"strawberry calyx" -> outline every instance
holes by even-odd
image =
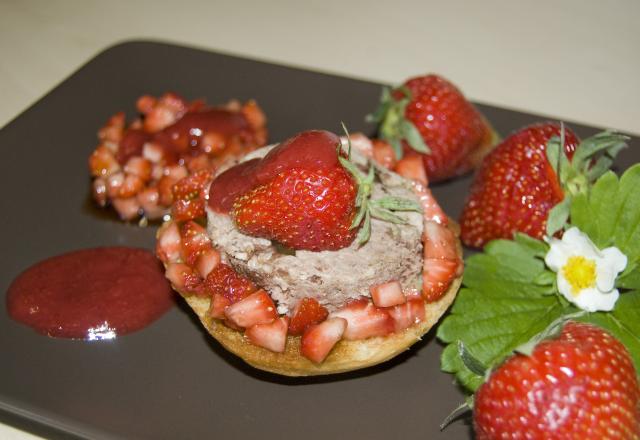
[[[561,124],[560,136],[553,136],[546,145],[546,153],[547,159],[553,170],[564,194],[564,198],[550,210],[546,227],[547,236],[551,236],[566,227],[569,216],[572,198],[580,194],[588,194],[593,183],[601,176],[610,169],[614,159],[619,152],[627,146],[628,136],[608,130],[597,134],[582,141],[578,146],[570,160],[564,150],[565,138],[565,131],[564,124]]]
[[[392,91],[389,87],[383,88],[379,106],[374,113],[367,115],[366,121],[380,124],[379,132],[380,138],[388,142],[392,147],[397,159],[403,158],[403,139],[414,150],[420,153],[429,154],[431,151],[418,130],[414,124],[404,116],[407,105],[412,101],[412,94],[408,87],[404,86],[399,86]]]
[[[376,174],[374,165],[372,161],[368,161],[369,167],[366,174],[362,171],[350,160],[351,142],[347,132],[347,138],[349,155],[347,157],[339,156],[338,159],[340,163],[353,177],[356,183],[358,189],[355,201],[357,211],[350,226],[350,230],[360,227],[356,239],[359,246],[364,245],[369,239],[371,235],[371,221],[372,217],[377,219],[396,224],[407,224],[405,219],[395,214],[396,211],[409,211],[422,213],[422,209],[419,203],[409,199],[393,196],[387,196],[373,200],[371,198]]]

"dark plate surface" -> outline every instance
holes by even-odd
[[[313,379],[288,379],[253,370],[219,347],[201,328],[184,306],[178,306],[147,329],[106,343],[48,339],[9,319],[3,306],[0,315],[0,420],[49,437],[72,434],[89,438],[189,439],[194,438],[295,438],[304,440],[338,438],[464,439],[472,437],[469,425],[459,421],[440,433],[438,425],[463,399],[450,376],[439,371],[440,346],[434,339],[433,331],[418,345],[385,365],[349,374]],[[202,97],[211,103],[221,103],[231,98],[256,99],[269,117],[270,139],[275,142],[304,129],[321,128],[339,132],[341,120],[353,131],[373,132],[364,122],[364,115],[376,107],[381,85],[160,43],[130,42],[106,50],[0,131],[0,145],[3,157],[0,174],[3,259],[0,272],[3,293],[16,275],[39,260],[74,249],[108,245],[126,245],[153,249],[155,228],[141,229],[99,214],[87,203],[89,183],[86,161],[96,144],[96,131],[115,111],[126,110],[131,118],[137,96],[173,90],[190,99]],[[435,194],[451,217],[459,215],[470,177],[435,186]],[[541,117],[480,105],[481,109],[502,135]],[[633,148],[639,142],[633,138],[631,148],[621,154],[617,164],[622,170],[640,158]],[[583,137],[598,130],[570,124]]]

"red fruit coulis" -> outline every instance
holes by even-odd
[[[104,247],[76,251],[47,259],[27,269],[12,282],[7,292],[7,310],[12,318],[48,336],[77,339],[108,339],[138,330],[157,320],[175,304],[174,294],[164,275],[161,265],[154,255],[147,250],[124,247]]]
[[[267,183],[285,170],[296,168],[317,169],[334,167],[339,163],[337,153],[340,140],[338,136],[327,131],[311,130],[299,134],[283,142],[269,152],[264,158],[251,160],[231,168],[220,175],[212,182],[209,193],[209,207],[218,213],[228,213],[237,197],[260,185]]]
[[[250,126],[245,117],[240,113],[227,110],[214,108],[187,113],[173,124],[156,133],[151,134],[139,129],[128,129],[120,142],[117,159],[122,165],[131,157],[141,155],[144,143],[152,141],[163,147],[167,152],[175,155],[176,160],[178,154],[198,145],[203,135],[208,132],[215,132],[225,137],[230,137],[237,134],[250,133]]]

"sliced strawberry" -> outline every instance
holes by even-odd
[[[344,334],[344,338],[350,340],[357,340],[377,336],[384,336],[394,331],[394,321],[386,310],[377,307],[365,297],[360,299],[352,301],[339,310],[331,314],[329,318],[338,317],[345,319],[348,323],[347,328]]]
[[[341,340],[347,327],[347,321],[339,317],[334,317],[326,320],[319,324],[309,327],[302,336],[301,341],[301,354],[313,362],[320,363],[324,361],[337,342]]]
[[[277,318],[277,314],[275,305],[267,292],[262,289],[252,294],[226,308],[225,315],[229,321],[238,326],[245,328],[251,327],[256,324],[261,324],[268,323]]]
[[[421,297],[411,297],[403,304],[397,305],[388,309],[388,311],[394,322],[394,331],[397,332],[405,329],[415,324],[426,321],[426,315],[424,301]]]
[[[261,324],[256,324],[250,327],[245,331],[245,335],[253,344],[267,349],[274,352],[279,353],[284,352],[287,336],[288,318],[284,317],[280,317],[269,323]]]
[[[193,221],[188,221],[182,225],[180,232],[181,239],[183,260],[190,266],[194,266],[197,259],[203,252],[212,248],[211,242],[207,234],[206,229]]]
[[[169,263],[166,268],[165,276],[180,293],[191,293],[199,295],[203,294],[202,284],[202,280],[192,268],[185,264],[181,263]]]
[[[208,249],[204,249],[197,258],[195,262],[195,268],[202,277],[206,278],[211,271],[220,263],[221,259],[220,253],[214,248],[210,248]]]
[[[300,335],[311,325],[319,323],[325,320],[328,315],[328,310],[324,307],[314,298],[306,297],[299,301],[295,306],[289,327],[289,333],[293,335]]]
[[[428,180],[424,165],[423,159],[420,155],[413,153],[409,153],[397,162],[395,169],[396,172],[405,178],[416,181],[424,185],[428,185]]]
[[[176,262],[180,260],[181,256],[181,248],[182,250],[181,241],[180,230],[176,222],[171,221],[166,223],[159,228],[156,246],[156,255],[164,263]]]
[[[458,276],[461,265],[458,260],[432,259],[426,259],[423,264],[423,280],[422,293],[424,298],[428,301],[434,301],[440,298],[446,292],[454,278]]]
[[[209,315],[214,318],[219,319],[225,319],[225,313],[224,313],[226,309],[231,303],[227,298],[220,294],[217,293],[212,296],[209,311]]]
[[[246,297],[258,289],[249,279],[238,274],[233,268],[226,264],[220,263],[209,273],[205,281],[205,288],[212,294],[220,294],[227,298],[232,304]]]
[[[401,304],[407,301],[403,293],[401,284],[397,281],[389,281],[389,282],[376,285],[370,288],[370,293],[374,304],[379,307],[389,307]]]

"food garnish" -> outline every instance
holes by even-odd
[[[510,429],[512,433],[536,432],[534,425],[539,422],[548,438],[559,438],[564,429],[594,433],[583,438],[600,438],[594,421],[621,433],[619,438],[637,438],[640,434],[638,375],[640,367],[640,260],[640,200],[634,196],[640,183],[640,163],[627,170],[620,178],[610,171],[573,196],[569,209],[569,222],[561,226],[562,239],[550,237],[540,240],[518,232],[512,240],[502,239],[490,241],[481,253],[467,258],[463,286],[450,314],[438,328],[437,337],[447,344],[442,356],[442,369],[455,375],[460,384],[484,404],[475,407],[479,438],[497,438]],[[497,412],[477,390],[494,388],[500,377],[511,374],[512,378],[504,382],[505,410],[519,404],[521,425],[503,425],[504,419]],[[601,411],[622,410],[613,417],[599,415],[593,394],[605,392],[617,403]],[[549,355],[544,368],[556,368],[547,376],[541,374],[546,353],[566,345],[565,354]],[[589,421],[575,415],[576,411],[590,414]],[[549,395],[538,400],[536,389]],[[586,391],[589,397],[578,397],[577,390]],[[580,330],[584,324],[592,325],[595,329]],[[555,391],[542,391],[550,383]],[[535,364],[530,376],[524,370]],[[594,431],[583,431],[585,422]],[[626,347],[626,355],[615,344]],[[628,365],[622,359],[626,356],[630,358]]]

